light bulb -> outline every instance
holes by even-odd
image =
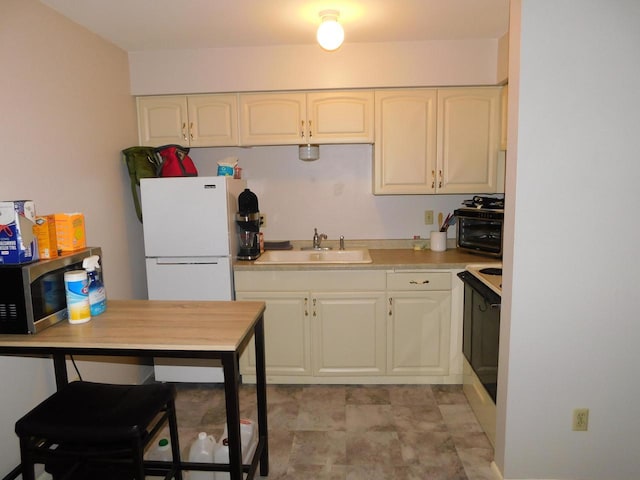
[[[344,31],[342,27],[338,22],[338,12],[334,10],[327,10],[320,13],[322,21],[317,31],[317,40],[321,47],[326,50],[331,51],[335,50],[340,47],[344,40]]]

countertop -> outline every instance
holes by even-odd
[[[367,264],[358,263],[348,264],[285,264],[255,265],[253,261],[235,261],[233,267],[235,271],[264,270],[351,270],[376,269],[463,269],[470,264],[483,264],[500,263],[499,259],[468,253],[455,248],[451,248],[443,252],[434,252],[428,249],[416,251],[412,249],[403,248],[399,249],[391,248],[389,249],[369,249],[370,255],[373,261]]]

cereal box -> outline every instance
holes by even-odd
[[[45,216],[36,216],[35,224],[33,228],[34,234],[37,240],[38,250],[40,259],[50,259],[58,256],[58,252],[55,223],[54,215],[47,215]]]
[[[55,224],[57,246],[59,250],[63,252],[72,251],[86,247],[85,227],[84,216],[82,213],[57,213],[53,215]]]
[[[12,264],[27,263],[38,259],[38,256],[35,239],[33,232],[33,227],[36,218],[34,201],[28,200],[19,200],[17,201],[0,201],[0,264]]]

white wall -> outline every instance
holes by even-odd
[[[414,86],[496,85],[498,40],[459,40],[448,41],[353,44],[346,43],[336,52],[325,52],[316,45],[298,45],[271,47],[226,48],[193,50],[171,50],[156,52],[133,52],[129,54],[131,73],[131,90],[134,95],[252,91],[341,88],[360,88]]]
[[[518,109],[510,111],[510,134],[517,128],[518,137],[509,140],[508,166],[517,160],[517,170],[507,171],[508,246],[506,250],[499,402],[498,407],[500,419],[496,460],[506,479],[539,479],[626,480],[639,477],[640,388],[637,381],[640,298],[637,291],[639,225],[629,213],[636,203],[640,170],[637,149],[640,64],[637,48],[640,43],[640,10],[636,0],[562,0],[513,0],[513,12],[521,11],[521,27],[512,23],[512,36],[520,33],[519,60],[511,65],[510,98],[518,102]],[[589,432],[571,432],[572,409],[579,407],[590,408]]]
[[[129,298],[145,291],[141,257],[140,228],[135,217],[127,188],[125,168],[120,157],[120,149],[136,143],[135,104],[129,93],[128,59],[125,53],[77,26],[35,0],[1,0],[0,5],[0,63],[2,67],[0,78],[0,137],[2,148],[0,159],[0,199],[34,199],[39,214],[61,211],[81,211],[85,213],[88,243],[102,246],[105,259],[105,278],[110,298]],[[53,369],[50,360],[0,357],[0,383],[2,387],[2,403],[0,407],[0,476],[5,474],[18,463],[18,440],[14,433],[14,423],[20,416],[54,390]],[[84,378],[98,380],[139,381],[148,369],[135,365],[79,362]]]
[[[424,211],[428,209],[446,214],[461,206],[462,200],[472,195],[415,195],[373,196],[372,191],[372,145],[321,145],[320,159],[312,162],[299,161],[297,146],[258,147],[250,148],[214,148],[192,149],[190,153],[201,175],[217,175],[217,162],[229,157],[237,157],[249,187],[258,196],[260,211],[268,216],[266,226],[263,230],[266,240],[312,240],[314,226],[334,240],[343,234],[347,240],[360,239],[411,239],[415,234],[427,239],[435,225],[425,226]],[[455,237],[455,228],[449,230],[449,237]]]

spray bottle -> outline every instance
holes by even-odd
[[[93,255],[83,259],[83,267],[87,272],[89,284],[88,287],[88,293],[91,315],[94,316],[101,314],[106,310],[106,291],[103,284],[99,270],[100,268],[99,259],[99,255]]]

